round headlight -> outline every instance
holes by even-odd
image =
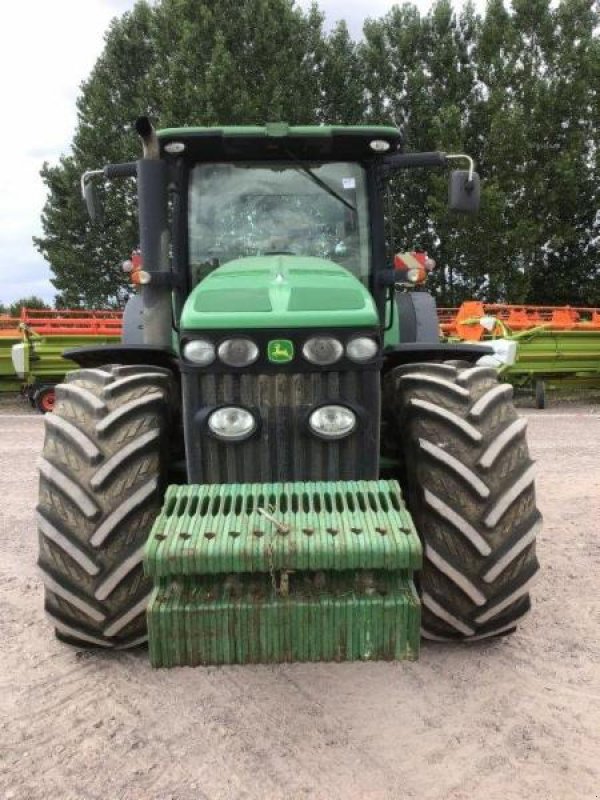
[[[250,412],[245,409],[233,406],[228,406],[215,410],[208,418],[208,426],[211,432],[217,437],[223,440],[230,441],[239,441],[248,438],[256,429],[256,422],[254,417]]]
[[[378,347],[377,343],[374,339],[367,337],[355,337],[348,342],[346,348],[347,357],[356,362],[365,362],[374,358],[377,353]]]
[[[226,365],[234,367],[244,367],[253,363],[257,360],[259,353],[257,345],[251,339],[239,337],[225,340],[218,346],[218,353],[219,357]]]
[[[202,339],[198,339],[186,343],[183,348],[183,354],[186,359],[200,366],[206,366],[212,363],[215,358],[215,348],[214,344],[207,340]]]
[[[307,340],[304,345],[302,351],[305,358],[310,362],[319,365],[329,365],[334,363],[339,360],[343,353],[343,347],[340,341],[332,337],[313,337]]]
[[[348,435],[356,428],[356,416],[353,411],[344,406],[335,405],[322,406],[311,413],[309,419],[309,425],[313,432],[328,439],[338,439]]]

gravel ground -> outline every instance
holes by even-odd
[[[32,408],[28,400],[19,393],[15,392],[5,393],[0,393],[0,416],[6,414],[39,414],[36,409]]]
[[[377,663],[151,670],[145,651],[115,653],[76,651],[55,640],[42,612],[42,588],[35,567],[36,458],[43,442],[42,419],[22,406],[2,406],[0,413],[0,490],[3,500],[0,519],[0,799],[165,800],[300,798],[388,800],[564,800],[600,798],[600,551],[599,464],[600,411],[571,403],[542,412],[521,409],[529,419],[530,446],[538,464],[538,497],[546,524],[538,542],[542,572],[534,593],[535,609],[514,636],[466,647],[425,644],[419,663]]]

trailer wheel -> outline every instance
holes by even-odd
[[[495,370],[480,366],[459,366],[448,364],[414,364],[393,370],[387,377],[384,392],[384,408],[397,445],[397,457],[401,465],[399,478],[424,548],[424,564],[418,577],[423,609],[423,637],[434,640],[474,640],[512,632],[530,607],[529,591],[538,569],[534,542],[542,520],[535,503],[533,467],[525,437],[526,420],[518,417],[512,403],[512,386],[498,382]]]
[[[541,380],[535,380],[535,404],[536,408],[542,410],[545,408],[546,404],[545,381]]]
[[[45,414],[53,411],[55,402],[55,386],[43,386],[34,391],[32,404],[39,412]]]
[[[45,607],[59,638],[81,646],[130,648],[146,640],[145,610],[151,585],[142,570],[142,550],[164,493],[168,463],[168,441],[172,376],[168,370],[142,366],[111,366],[78,370],[68,375],[65,383],[57,386],[54,413],[45,415],[45,443],[41,460],[38,514],[39,536],[39,565],[45,589]]]

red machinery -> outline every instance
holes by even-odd
[[[458,309],[438,308],[438,317],[443,334],[448,337],[455,337],[469,341],[480,341],[489,330],[479,322],[483,318],[493,318],[512,332],[522,331],[543,326],[548,330],[562,331],[569,330],[593,330],[600,331],[600,308],[591,308],[563,306],[548,306],[489,304],[478,301],[465,301]]]
[[[20,323],[28,329],[39,335],[75,335],[79,336],[94,335],[121,336],[123,312],[119,310],[107,311],[62,310],[34,309],[22,308],[20,316],[18,320],[13,319],[13,323]]]

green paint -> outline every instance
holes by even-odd
[[[155,578],[182,575],[219,575],[232,573],[267,572],[272,568],[283,569],[344,571],[349,569],[416,570],[421,568],[422,554],[420,542],[397,481],[295,482],[264,484],[172,485],[167,489],[162,510],[154,523],[145,549],[144,564],[145,573]],[[281,534],[272,520],[259,513],[258,509],[267,507],[271,517],[288,532]],[[197,511],[203,508],[211,509],[204,516]]]
[[[505,337],[517,341],[517,357],[514,365],[499,368],[499,372],[506,379],[517,384],[527,383],[537,379],[553,381],[581,379],[586,380],[600,376],[600,331],[588,330],[574,330],[554,331],[541,326]]]
[[[144,572],[153,578],[155,587],[148,608],[149,650],[153,666],[300,661],[361,660],[417,658],[419,646],[420,606],[412,575],[422,565],[421,544],[396,481],[330,482],[172,486],[166,492],[164,506],[152,529],[145,549]]]
[[[277,339],[268,342],[268,360],[274,363],[287,363],[293,360],[294,356],[294,346],[292,341],[284,339]]]
[[[385,139],[396,143],[400,138],[399,132],[395,127],[379,125],[371,126],[310,126],[291,126],[284,122],[280,122],[259,126],[234,126],[166,128],[158,131],[158,139],[166,141],[174,139],[182,140],[212,136],[222,136],[226,138],[237,137],[275,138],[290,137],[326,138],[345,136],[350,137],[362,136],[366,139]]]
[[[8,392],[17,391],[21,388],[23,382],[18,377],[16,373],[12,358],[12,350],[13,346],[22,346],[23,335],[17,331],[0,337],[0,392],[4,391]]]
[[[116,344],[120,343],[120,336],[79,335],[33,335],[23,342],[23,360],[25,367],[24,382],[29,384],[38,381],[61,381],[68,372],[78,368],[76,363],[63,357],[63,351],[86,346],[96,346]]]
[[[238,289],[230,287],[226,293],[219,289],[213,290],[209,288],[199,294],[193,307],[197,311],[212,313],[220,312],[236,313],[241,309],[250,312],[272,312],[272,307],[267,289]]]
[[[286,255],[282,256],[259,256],[236,259],[216,269],[195,287],[186,301],[181,318],[181,330],[290,328],[374,326],[378,324],[377,310],[370,293],[352,273],[332,262],[318,258]]]
[[[420,605],[412,578],[405,575],[378,574],[377,579],[381,591],[371,595],[349,588],[360,581],[360,573],[356,570],[343,580],[329,579],[323,592],[299,593],[293,590],[284,599],[273,590],[270,577],[243,579],[224,588],[222,583],[195,578],[159,583],[152,593],[147,611],[150,663],[157,668],[163,667],[258,663],[398,660],[417,660],[419,651]],[[304,587],[309,584],[308,576],[291,575],[290,581],[304,580]]]
[[[386,302],[386,323],[384,329],[384,347],[397,345],[400,341],[399,322],[398,308],[397,307],[394,296],[392,296],[392,300]],[[391,325],[390,322],[390,315],[391,317]]]

